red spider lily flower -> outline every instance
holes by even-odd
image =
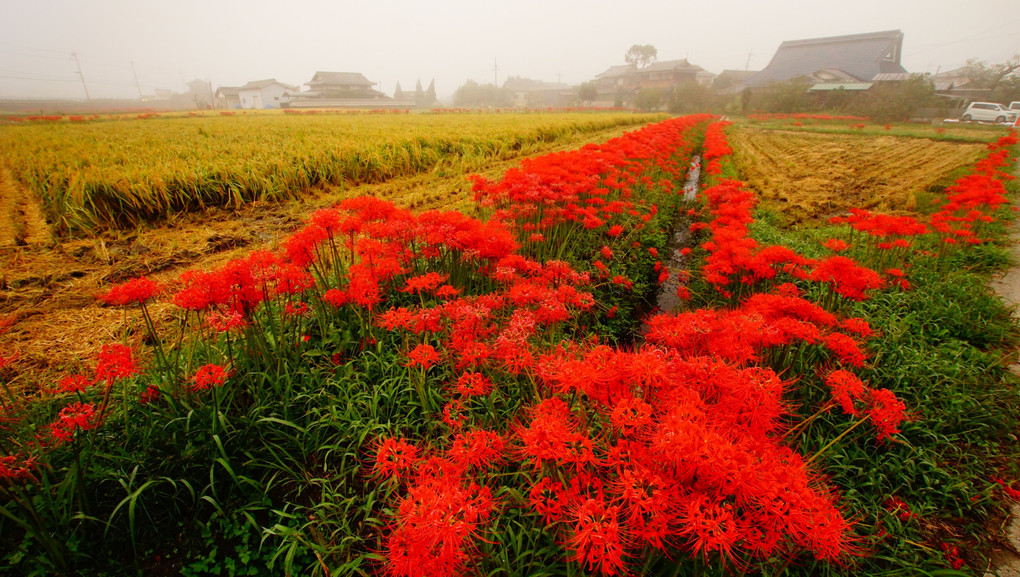
[[[534,484],[529,492],[529,503],[536,513],[541,515],[544,523],[549,524],[556,522],[562,519],[565,513],[565,505],[567,501],[567,493],[561,483],[549,477],[543,477]]]
[[[579,563],[589,571],[598,571],[605,575],[614,575],[626,573],[626,565],[624,560],[626,543],[624,534],[621,530],[619,520],[619,507],[606,505],[602,500],[589,499],[581,505],[576,514],[572,536],[566,541],[566,546],[574,552],[570,559]]]
[[[431,272],[421,275],[412,277],[407,279],[405,287],[399,290],[405,292],[419,294],[426,291],[433,291],[448,280],[450,275]]]
[[[402,479],[410,477],[413,473],[415,467],[419,460],[417,447],[402,438],[388,437],[379,442],[376,451],[376,457],[372,469],[372,474],[378,479]]]
[[[834,370],[825,379],[826,385],[830,388],[832,396],[840,405],[844,413],[859,417],[859,412],[855,406],[855,401],[864,400],[866,388],[862,381],[854,374],[848,371],[842,370]]]
[[[897,398],[893,392],[885,388],[871,391],[870,405],[867,412],[877,430],[877,440],[881,441],[900,431],[898,427],[905,419],[906,405]]]
[[[445,476],[419,475],[397,507],[397,516],[386,537],[383,554],[387,561],[386,573],[396,576],[450,576],[463,574],[466,563],[478,553],[474,544],[479,524],[490,517],[496,506],[490,490],[475,483],[466,484],[458,475],[451,477]]]
[[[614,255],[612,250],[607,246],[603,245],[600,250],[600,255],[607,260],[612,260]]]
[[[997,477],[991,476],[990,480],[996,483],[1001,486],[1006,495],[1013,499],[1013,500],[1020,501],[1020,490],[1015,489],[1011,487],[1009,483],[1002,479]]]
[[[659,252],[656,247],[651,247],[648,250],[648,251],[654,259],[659,257]]]
[[[458,379],[455,388],[458,393],[463,396],[485,396],[491,394],[493,387],[493,382],[480,373],[469,372],[461,375]]]
[[[443,299],[449,299],[457,297],[461,292],[461,290],[447,284],[439,287],[434,291],[434,295],[438,298]]]
[[[193,391],[199,391],[216,386],[222,386],[229,375],[230,374],[226,368],[220,365],[214,364],[208,364],[199,368],[193,378],[194,384],[192,388]]]
[[[949,562],[951,567],[955,570],[961,569],[965,564],[964,560],[960,557],[959,547],[952,545],[942,541],[939,546],[943,553],[944,558]]]
[[[463,412],[465,408],[462,400],[456,399],[443,406],[443,422],[452,430],[458,430],[463,427],[465,419]]]
[[[839,333],[832,333],[823,337],[824,345],[844,364],[857,368],[863,367],[867,359],[866,355],[861,349],[859,344],[852,337]]]
[[[59,380],[57,386],[57,390],[63,393],[76,393],[81,392],[93,384],[93,381],[82,375],[70,375]]]
[[[622,234],[624,230],[623,226],[619,225],[614,225],[608,229],[606,234],[611,237],[617,237]]]
[[[689,256],[691,252],[691,248],[686,247],[680,250],[680,252],[681,256]]]
[[[97,298],[110,305],[121,306],[135,302],[139,303],[143,303],[149,300],[161,292],[164,287],[159,283],[145,277],[138,277],[112,287],[106,292],[99,295]]]
[[[147,405],[159,399],[161,394],[160,388],[155,385],[149,385],[143,393],[139,397],[139,403],[142,405]]]
[[[829,238],[824,244],[825,247],[835,252],[841,252],[845,250],[851,246],[844,241],[840,240],[841,239]]]
[[[487,469],[496,467],[501,464],[505,446],[505,441],[498,433],[482,430],[473,430],[455,436],[449,452],[449,458],[464,469],[475,468]]]
[[[829,283],[835,292],[845,297],[858,301],[867,299],[867,291],[880,288],[884,285],[884,280],[875,272],[868,268],[859,266],[852,260],[846,257],[834,256],[820,262],[810,274],[810,280]]]
[[[338,308],[342,307],[352,300],[348,292],[333,288],[326,291],[322,296],[322,300]]]
[[[380,314],[377,319],[377,325],[391,331],[398,329],[398,328],[408,330],[411,328],[414,315],[404,307],[392,308]]]
[[[121,379],[137,374],[139,370],[135,363],[131,349],[127,345],[115,344],[107,344],[102,346],[95,371],[96,381],[106,381],[109,385]]]
[[[427,370],[439,362],[440,358],[439,354],[434,347],[428,344],[419,344],[407,354],[409,361],[404,366],[413,367],[417,366]]]
[[[905,522],[915,518],[919,518],[919,516],[911,511],[909,505],[897,497],[893,496],[885,500],[883,504],[887,511],[896,515],[900,520]]]
[[[627,437],[652,423],[652,406],[636,398],[624,398],[616,403],[610,415],[610,422],[614,428],[620,432],[622,436]]]
[[[77,402],[63,408],[59,413],[56,421],[50,424],[50,432],[54,439],[61,443],[71,441],[74,437],[74,433],[78,430],[90,430],[99,426],[99,416],[95,411],[94,404]]]
[[[309,310],[306,302],[298,302],[295,306],[290,302],[286,302],[284,309],[284,315],[290,317],[301,317],[306,316]]]
[[[17,455],[8,455],[6,456],[0,456],[0,481],[17,481],[34,478],[32,471],[35,465],[35,457],[29,457],[23,458]]]
[[[614,306],[609,309],[606,314],[606,317],[610,319],[615,318],[618,308],[615,304]]]
[[[206,320],[207,326],[220,333],[246,328],[248,322],[239,311],[230,310],[226,312],[214,311],[208,314]]]
[[[876,335],[876,333],[868,323],[864,319],[853,317],[844,320],[840,325],[843,329],[856,334],[863,338],[868,338]]]

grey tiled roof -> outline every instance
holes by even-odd
[[[331,72],[317,71],[312,80],[305,84],[310,85],[314,83],[318,84],[335,85],[356,85],[371,86],[377,84],[370,81],[361,73],[338,72]]]
[[[641,69],[641,72],[651,72],[679,70],[692,70],[697,71],[702,69],[700,66],[692,65],[685,59],[681,59],[679,60],[671,60],[654,62]]]
[[[274,78],[272,79],[268,79],[253,81],[251,81],[238,88],[241,90],[255,89],[259,89],[264,88],[273,84],[279,84],[283,86],[288,86],[283,83],[279,82]]]
[[[779,82],[810,74],[822,69],[839,69],[862,81],[869,81],[876,75],[882,73],[901,73],[907,71],[899,64],[903,35],[899,30],[889,31],[783,42],[767,67],[745,83],[750,86],[759,86],[774,82]]]
[[[603,73],[596,75],[596,78],[605,78],[625,76],[635,71],[637,69],[632,65],[626,64],[628,65],[620,65],[612,66]]]

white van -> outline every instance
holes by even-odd
[[[961,118],[964,122],[976,121],[1000,123],[1008,122],[1012,123],[1016,120],[1018,112],[1012,111],[997,103],[983,102],[973,102],[967,108]]]

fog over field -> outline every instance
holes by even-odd
[[[668,0],[521,0],[503,3],[456,0],[429,2],[398,0],[377,2],[232,0],[119,0],[4,2],[0,31],[0,98],[85,98],[80,70],[92,98],[133,98],[162,89],[184,91],[187,80],[206,79],[214,86],[234,86],[269,77],[297,86],[309,81],[316,70],[362,73],[389,95],[399,81],[405,90],[434,79],[439,97],[447,96],[467,80],[502,83],[509,75],[576,85],[623,61],[623,55],[632,44],[654,44],[660,60],[685,58],[711,72],[764,68],[781,41],[898,29],[904,32],[902,64],[911,72],[934,72],[962,66],[969,57],[996,64],[1020,52],[1020,11],[1015,0],[979,0],[963,3],[940,0],[863,0],[854,2],[807,0],[701,2]]]

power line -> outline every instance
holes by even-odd
[[[16,76],[4,75],[0,75],[0,78],[9,79],[27,80],[34,81],[57,82],[69,82],[73,83],[78,81],[67,79],[46,78],[28,77]]]
[[[1013,26],[1020,23],[1020,18],[1007,23],[999,25],[981,32],[968,36],[947,42],[938,43],[934,43],[913,48],[913,52],[922,52],[940,48],[986,36],[989,33],[1004,28]],[[1015,34],[1010,34],[1005,36],[1012,36]]]

